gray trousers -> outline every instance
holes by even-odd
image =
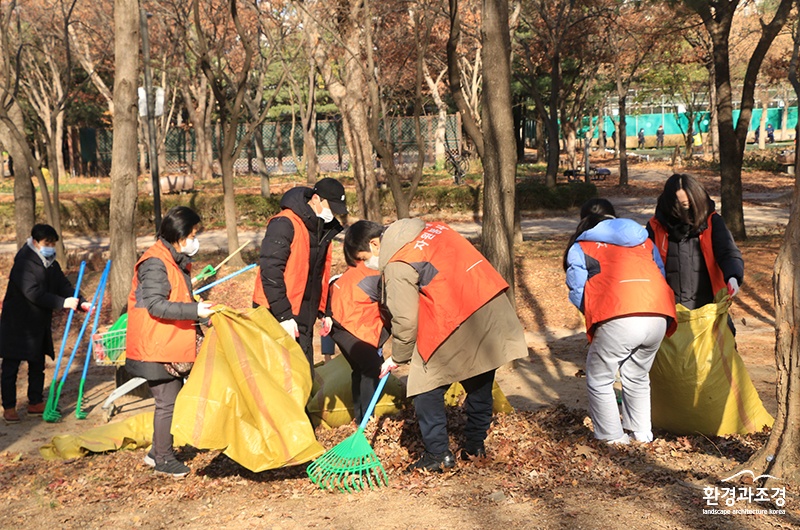
[[[174,407],[177,396],[183,385],[183,380],[178,378],[168,380],[158,381],[149,381],[148,384],[155,400],[154,425],[152,448],[151,452],[157,464],[174,458],[173,439],[171,429]]]
[[[598,325],[588,352],[586,363],[586,380],[589,398],[589,408],[596,438],[602,440],[614,440],[624,436],[623,428],[631,431],[646,432],[652,430],[649,373],[658,349],[667,329],[667,319],[660,316],[629,316],[609,320]],[[622,383],[622,422],[613,387],[618,370]]]

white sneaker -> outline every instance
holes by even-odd
[[[634,441],[635,440],[642,443],[651,443],[654,439],[652,431],[635,431],[631,434],[633,434]]]
[[[149,453],[144,457],[143,462],[146,466],[153,468],[157,465],[153,457]]]
[[[623,436],[619,438],[612,440],[606,440],[606,443],[610,445],[627,445],[631,442],[629,435],[627,434],[623,434]]]

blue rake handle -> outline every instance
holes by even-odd
[[[51,397],[54,390],[54,386],[58,379],[58,374],[65,349],[71,324],[75,310],[74,309],[70,309],[59,353],[56,364],[50,389],[50,395]],[[78,298],[80,294],[80,288],[85,270],[86,263],[83,260],[80,265],[78,276],[75,287],[74,297]]]
[[[92,338],[95,334],[99,323],[99,319],[104,299],[106,286],[111,264],[111,260],[108,260],[98,285],[99,299],[96,307],[93,302],[93,309],[95,312],[93,324],[89,337],[89,344],[87,354],[82,373],[82,380],[85,379],[88,371],[89,362],[93,348],[93,342]],[[96,293],[95,297],[97,298],[98,294]]]
[[[69,370],[78,350],[80,349],[80,345],[88,325],[92,313],[87,313],[80,330],[71,354],[65,367],[59,388],[59,392],[62,384],[63,385],[67,377]],[[101,278],[102,285],[99,284],[97,290],[96,290],[91,303],[92,307],[94,307],[101,289],[104,288],[106,270],[105,269]],[[56,402],[58,400],[57,396]]]
[[[205,291],[210,289],[215,286],[228,280],[255,267],[257,264],[251,264],[239,270],[209,284],[201,288],[194,291],[193,294],[197,295]]]
[[[363,432],[373,412],[385,386],[390,374],[388,373],[382,378],[381,378],[360,424],[358,428],[358,432]]]

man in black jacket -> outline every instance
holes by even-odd
[[[19,367],[22,361],[28,362],[28,414],[41,416],[44,410],[43,394],[45,375],[45,355],[54,358],[51,323],[53,309],[89,310],[89,303],[74,297],[74,288],[63,272],[55,257],[55,244],[60,237],[51,225],[37,224],[32,228],[31,236],[16,255],[11,271],[0,317],[0,355],[2,362],[0,369],[0,386],[2,393],[3,417],[6,423],[16,423],[20,421],[16,408],[16,384]]]
[[[328,280],[330,276],[331,250],[330,245],[333,239],[343,228],[334,215],[347,215],[344,188],[336,179],[326,178],[316,183],[313,189],[304,187],[293,188],[284,194],[280,204],[282,211],[269,220],[262,244],[259,262],[260,270],[260,282],[254,294],[254,306],[266,305],[288,334],[296,338],[308,359],[313,377],[313,326],[318,317],[323,320],[322,332],[325,336],[330,330],[330,318],[324,316],[324,307],[320,303],[327,300]]]

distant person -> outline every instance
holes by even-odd
[[[755,130],[754,135],[754,143],[757,144],[759,143],[760,135],[760,126]]]
[[[638,149],[643,149],[645,145],[645,133],[643,128],[642,127],[639,131],[637,136],[638,140]]]
[[[342,226],[334,215],[346,215],[345,190],[340,182],[331,178],[324,178],[316,183],[313,188],[296,187],[286,192],[280,202],[281,212],[269,219],[263,241],[259,260],[260,272],[257,276],[253,296],[253,305],[267,307],[286,332],[298,342],[310,365],[309,369],[313,379],[313,327],[318,318],[322,320],[322,334],[326,335],[330,332],[331,319],[325,315],[332,257],[331,243],[336,235],[342,231]]]
[[[611,134],[613,142],[614,142],[614,147],[616,150],[617,146],[617,131],[615,130],[613,130]]]
[[[671,334],[676,329],[676,312],[671,290],[665,282],[659,256],[643,227],[633,220],[616,218],[613,206],[605,199],[592,199],[582,207],[580,221],[564,253],[563,262],[570,300],[585,316],[586,332],[590,345],[586,360],[586,382],[589,398],[589,410],[596,438],[611,444],[628,444],[633,439],[647,444],[653,440],[651,417],[649,372],[664,335]],[[618,371],[622,382],[621,420],[613,386]]]
[[[659,125],[659,126],[656,132],[656,146],[659,150],[660,149],[664,147],[664,130],[663,125]]]
[[[407,396],[412,397],[425,451],[408,469],[440,472],[456,465],[449,441],[444,395],[453,382],[461,382],[467,394],[464,406],[467,415],[460,457],[464,460],[487,455],[484,443],[492,418],[493,397],[492,391],[496,368],[528,355],[523,329],[507,295],[508,284],[483,255],[467,240],[446,224],[415,219],[401,219],[389,226],[379,241],[370,241],[371,255],[366,265],[374,268],[376,259],[382,272],[385,304],[391,315],[392,352],[382,366],[381,375],[397,367],[397,363],[410,363],[407,382]]]
[[[20,418],[16,409],[17,399],[17,378],[20,365],[24,360],[28,365],[27,410],[28,416],[41,416],[45,408],[43,393],[45,378],[45,356],[55,358],[52,335],[52,314],[54,310],[90,310],[90,304],[82,299],[74,297],[74,288],[63,272],[56,258],[55,244],[60,239],[55,229],[48,224],[35,224],[31,231],[31,235],[16,255],[10,273],[0,316],[0,355],[2,362],[0,369],[0,386],[2,390],[3,418],[7,424],[19,423]]]
[[[191,469],[175,457],[171,428],[175,401],[193,365],[201,335],[197,322],[208,318],[212,315],[211,302],[196,302],[192,295],[191,280],[192,257],[200,250],[197,235],[201,220],[197,213],[184,205],[171,208],[162,221],[157,242],[146,251],[135,265],[133,280],[127,303],[128,319],[126,334],[126,371],[132,376],[145,378],[155,401],[152,447],[144,459],[145,464],[154,468],[155,473],[182,479]]]
[[[774,133],[774,128],[771,123],[768,123],[765,130],[767,134],[767,143],[773,143],[775,142]]]
[[[607,131],[605,130],[602,131],[601,139],[599,140],[601,149],[605,149],[608,146]]]

